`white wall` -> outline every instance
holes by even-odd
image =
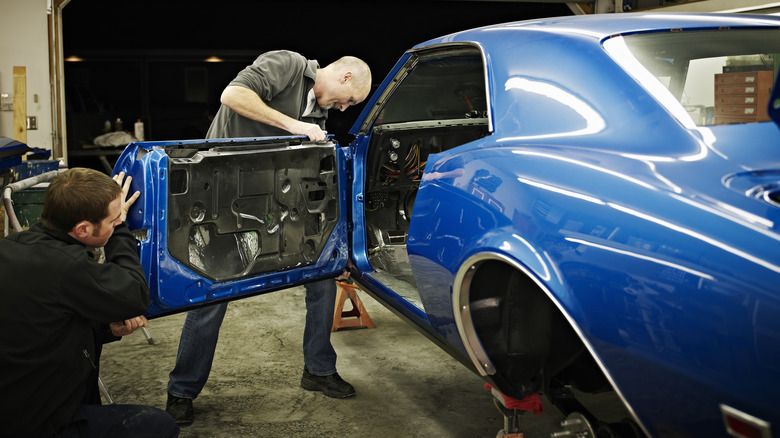
[[[52,149],[52,122],[51,97],[49,75],[48,32],[47,0],[0,0],[0,94],[14,95],[13,80],[13,66],[26,66],[26,98],[27,116],[37,116],[38,130],[27,130],[27,144],[32,147]],[[13,125],[13,111],[0,111],[0,136],[14,138]]]

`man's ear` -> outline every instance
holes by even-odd
[[[71,235],[78,240],[91,236],[93,229],[93,225],[88,221],[84,220],[79,222],[75,225],[71,231]]]
[[[349,81],[352,77],[352,72],[348,71],[342,75],[342,78],[340,82],[342,84],[344,84]]]

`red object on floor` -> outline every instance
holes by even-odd
[[[485,383],[484,388],[491,391],[494,396],[500,399],[505,407],[509,409],[532,411],[536,417],[544,411],[540,395],[537,393],[528,395],[519,400],[505,395],[488,383]]]
[[[364,307],[357,293],[359,289],[357,286],[343,282],[337,281],[337,294],[332,327],[332,333],[343,328],[374,328],[374,324]],[[352,309],[347,311],[343,309],[347,300],[351,301]]]

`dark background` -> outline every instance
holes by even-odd
[[[144,121],[146,140],[178,140],[204,137],[212,115],[218,110],[220,92],[236,74],[262,52],[277,49],[295,50],[323,66],[345,54],[363,58],[372,69],[374,87],[380,83],[405,50],[423,41],[465,29],[491,24],[550,16],[571,15],[570,8],[561,3],[458,1],[378,2],[319,2],[240,0],[205,1],[199,0],[72,0],[63,10],[64,57],[79,56],[84,62],[65,62],[65,80],[69,151],[81,150],[103,132],[105,121],[123,120],[124,129],[132,133],[134,121]],[[342,145],[352,139],[347,133],[362,109],[361,105],[343,112],[331,111],[327,128]],[[89,157],[77,157],[71,154],[70,165],[94,166]],[[202,61],[209,56],[219,56],[225,62],[209,63]]]

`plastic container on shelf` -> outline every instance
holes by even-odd
[[[135,122],[134,127],[134,137],[139,141],[144,141],[144,126],[143,122],[139,119]]]

